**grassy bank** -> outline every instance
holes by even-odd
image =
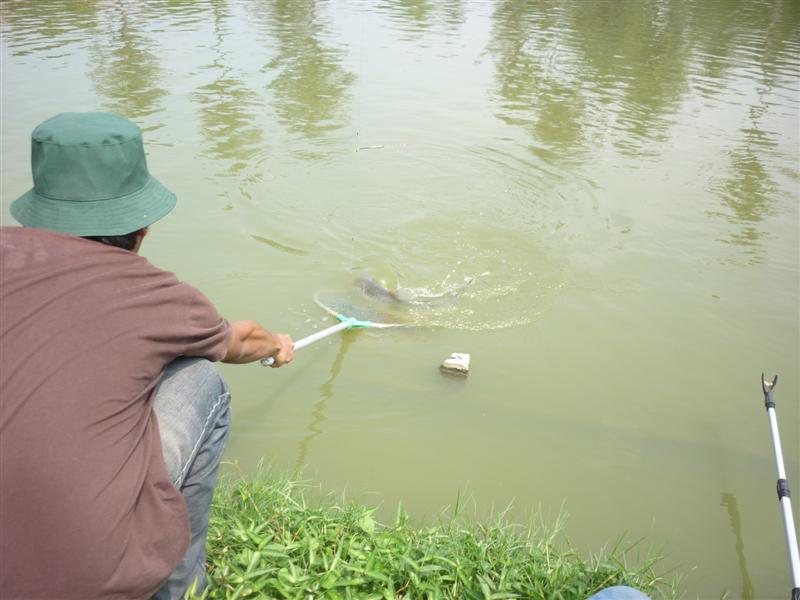
[[[625,562],[626,553],[620,547],[606,554],[585,559],[573,551],[562,548],[556,532],[535,531],[507,523],[501,516],[484,523],[464,518],[456,507],[450,516],[442,516],[434,527],[412,527],[405,512],[399,508],[393,524],[378,524],[372,516],[376,510],[328,496],[312,502],[309,486],[271,473],[254,481],[222,481],[215,498],[208,540],[209,585],[204,598],[354,598],[421,598],[508,599],[512,598],[583,599],[606,586],[626,584],[642,590],[653,598],[678,598],[677,588],[656,574],[654,558],[646,558],[631,566]]]

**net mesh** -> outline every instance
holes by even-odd
[[[314,298],[317,305],[333,316],[341,315],[363,321],[369,321],[372,327],[393,327],[408,326],[412,324],[403,318],[402,311],[397,307],[387,306],[382,303],[372,303],[342,296],[319,293]]]

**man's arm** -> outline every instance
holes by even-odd
[[[254,321],[237,321],[230,323],[233,330],[233,334],[226,354],[222,361],[226,363],[247,363],[272,356],[275,360],[272,367],[279,367],[291,361],[293,357],[293,348],[294,344],[289,335],[270,332]]]

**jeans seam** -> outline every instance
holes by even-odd
[[[216,417],[218,407],[226,398],[230,398],[230,392],[224,392],[212,406],[202,429],[201,434],[198,438],[179,474],[179,475],[173,483],[176,487],[180,487],[179,484],[183,482],[187,470],[191,464],[200,444],[203,442],[207,433],[209,424],[212,419]]]

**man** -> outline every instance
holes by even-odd
[[[0,227],[0,594],[1,598],[120,599],[181,598],[189,586],[201,591],[205,582],[205,540],[218,464],[227,438],[230,394],[211,362],[247,363],[271,356],[278,368],[292,360],[293,344],[289,336],[269,332],[254,321],[226,322],[200,292],[137,255],[149,226],[172,210],[176,197],[148,173],[139,127],[122,117],[106,113],[64,113],[41,123],[32,134],[33,189],[13,202],[10,212],[24,227]]]

